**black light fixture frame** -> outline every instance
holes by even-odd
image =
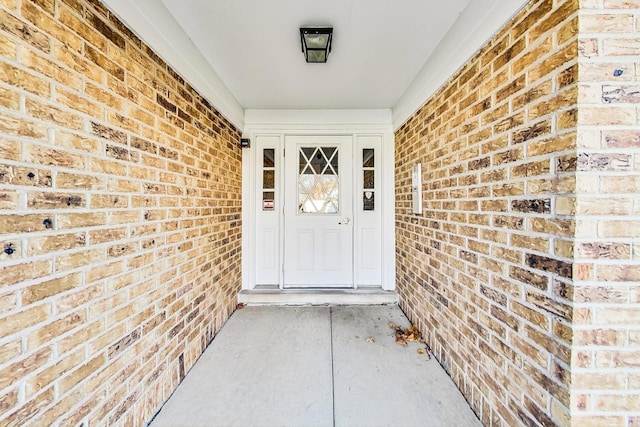
[[[331,50],[333,29],[332,27],[300,27],[300,34],[302,50],[305,57],[306,63],[325,63]],[[322,48],[308,48],[306,45],[305,34],[316,35],[320,35],[324,34],[328,35],[326,47]],[[324,61],[320,62],[318,61],[309,61],[309,51],[324,51]]]

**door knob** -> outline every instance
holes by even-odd
[[[350,219],[347,217],[345,217],[345,218],[337,224],[342,225],[348,225],[350,223]]]

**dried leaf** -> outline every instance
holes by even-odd
[[[371,336],[370,336],[366,338],[366,342],[369,343],[374,343],[375,341],[375,339]]]
[[[244,303],[238,303],[236,307],[236,309],[242,309],[246,307],[246,304]]]
[[[418,348],[417,353],[423,355],[421,354],[425,354],[425,350],[421,348]]]
[[[413,325],[405,330],[402,327],[398,326],[391,322],[389,322],[389,326],[395,329],[396,343],[400,345],[407,345],[407,342],[419,342],[424,343],[424,338],[423,340],[422,335],[418,330],[416,325]]]

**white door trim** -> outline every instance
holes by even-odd
[[[243,149],[243,193],[242,202],[243,236],[242,277],[243,289],[248,290],[254,289],[256,285],[256,240],[257,220],[256,175],[262,171],[257,168],[259,154],[256,139],[262,136],[276,137],[280,142],[282,148],[286,135],[350,135],[356,138],[360,136],[377,136],[381,138],[381,180],[382,198],[380,199],[381,213],[382,246],[381,285],[384,290],[395,290],[395,206],[394,183],[394,143],[390,110],[271,111],[247,110],[245,118],[246,123],[243,136],[251,139],[252,143],[250,148]],[[283,256],[283,224],[279,224],[280,260]],[[283,282],[281,273],[278,286],[282,289]]]

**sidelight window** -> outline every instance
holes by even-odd
[[[275,209],[275,184],[276,180],[275,159],[275,149],[271,148],[265,148],[263,151],[262,186],[262,202],[263,210],[270,211]]]
[[[371,148],[366,148],[362,150],[362,179],[363,187],[362,189],[363,211],[375,211],[375,195],[376,191],[375,184],[375,150]]]

